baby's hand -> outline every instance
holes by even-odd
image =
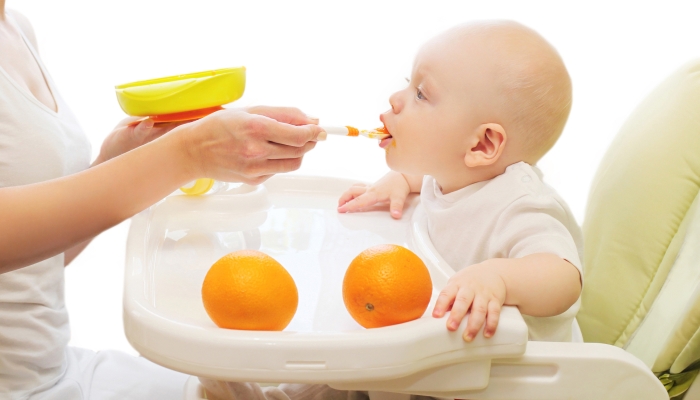
[[[129,151],[153,140],[161,136],[182,123],[176,122],[154,124],[152,119],[146,119],[137,123],[140,117],[128,117],[119,122],[114,129],[103,142],[100,152],[93,165],[99,164]]]
[[[471,312],[463,338],[467,342],[472,341],[485,322],[484,335],[487,339],[493,335],[497,327],[501,308],[505,301],[506,295],[506,286],[501,276],[489,267],[489,263],[499,261],[495,259],[468,267],[456,273],[441,292],[436,302],[432,316],[438,318],[444,316],[446,312],[450,312],[447,322],[447,329],[454,332],[458,327],[470,308]]]
[[[340,197],[338,205],[338,212],[344,213],[361,210],[376,205],[389,203],[391,216],[396,219],[401,218],[405,200],[410,191],[409,184],[402,174],[394,171],[391,171],[372,185],[358,184],[353,185]]]

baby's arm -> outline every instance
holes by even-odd
[[[519,258],[504,258],[490,259],[459,271],[449,280],[447,286],[441,291],[433,311],[433,317],[443,317],[448,310],[447,329],[455,331],[470,308],[471,312],[463,338],[470,343],[484,324],[484,336],[488,338],[493,335],[497,327],[502,305],[517,306],[522,314],[540,317],[554,316],[562,313],[575,303],[581,293],[581,277],[577,268],[565,260],[555,255],[547,253],[538,253]]]
[[[375,205],[389,203],[391,216],[396,219],[401,218],[405,199],[409,193],[420,193],[421,186],[423,177],[418,175],[407,175],[395,171],[391,171],[372,185],[356,184],[350,187],[341,197],[338,204],[338,212],[342,213],[362,210]]]

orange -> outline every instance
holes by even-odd
[[[343,283],[343,299],[346,307],[352,317],[365,328],[372,328],[397,324],[420,318],[429,304],[432,292],[432,282],[427,268],[421,259],[413,252],[401,246],[390,244],[385,244],[369,248],[360,253],[350,264],[346,272]]]
[[[240,250],[226,255],[214,263],[206,275],[202,287],[202,298],[205,310],[217,326],[230,329],[251,330],[283,330],[293,318],[298,304],[298,292],[294,280],[285,268],[271,257],[261,252],[252,250]]]

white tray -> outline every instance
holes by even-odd
[[[409,200],[403,219],[394,221],[385,210],[340,215],[336,210],[338,198],[354,181],[286,175],[275,177],[258,187],[243,185],[225,192],[196,197],[173,195],[133,217],[128,239],[124,299],[124,320],[126,335],[133,347],[147,358],[166,367],[193,375],[235,381],[328,383],[337,388],[386,390],[433,394],[479,389],[488,386],[490,359],[518,357],[526,351],[527,328],[517,309],[504,307],[496,334],[489,340],[480,335],[470,344],[461,339],[466,320],[457,332],[446,331],[445,318],[437,319],[430,316],[437,294],[453,272],[437,254],[427,236],[426,221],[417,197]],[[299,307],[290,325],[282,332],[229,330],[219,328],[208,318],[201,301],[201,285],[208,268],[222,255],[244,248],[261,250],[278,260],[293,276],[299,291]],[[351,260],[364,249],[381,243],[394,243],[410,248],[423,259],[430,271],[434,287],[431,303],[423,317],[414,321],[384,328],[364,329],[355,322],[344,307],[341,290],[344,273]]]

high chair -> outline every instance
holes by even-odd
[[[130,343],[144,356],[161,365],[196,376],[238,381],[328,383],[335,388],[423,394],[451,398],[488,399],[633,399],[658,400],[670,398],[700,399],[700,385],[695,381],[700,365],[700,250],[700,60],[685,65],[654,90],[625,123],[600,164],[590,192],[584,224],[584,282],[581,309],[577,317],[586,343],[527,342],[527,328],[516,308],[505,306],[496,336],[464,344],[458,332],[446,332],[444,320],[429,316],[437,294],[453,272],[435,251],[427,235],[425,216],[416,197],[407,203],[405,217],[395,222],[385,211],[342,215],[335,213],[336,198],[351,182],[337,179],[278,176],[258,187],[241,186],[199,198],[171,196],[133,218],[128,240],[124,303],[125,331]],[[282,262],[298,283],[300,296],[299,311],[285,332],[244,332],[219,329],[206,317],[198,295],[205,272],[218,257],[240,248],[259,248]],[[344,269],[355,255],[369,246],[383,242],[405,245],[420,255],[429,267],[435,289],[433,299],[424,318],[395,326],[364,330],[351,319],[343,307],[340,290]],[[194,377],[185,385],[185,400],[203,399],[202,389]]]

